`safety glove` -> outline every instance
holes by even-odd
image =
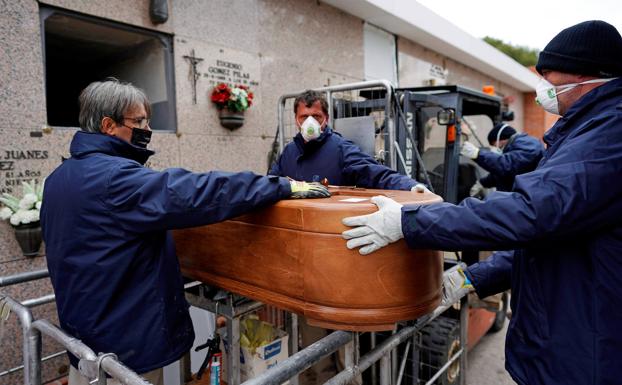
[[[465,142],[462,146],[460,151],[461,155],[473,160],[477,159],[477,158],[479,154],[479,148],[469,142]]]
[[[300,181],[290,180],[291,192],[290,198],[326,198],[331,196],[331,195],[327,188],[321,184],[316,182],[311,182],[311,183]]]
[[[342,237],[348,241],[346,245],[348,249],[353,249],[360,246],[359,253],[363,255],[369,254],[383,247],[404,237],[402,230],[401,219],[401,211],[402,205],[387,197],[383,196],[375,196],[370,199],[380,209],[376,212],[371,214],[360,216],[343,218],[342,223],[347,226],[355,228],[342,232]]]
[[[416,185],[411,188],[412,193],[413,192],[422,193],[429,193],[431,192],[425,185],[421,183],[417,183]]]
[[[485,187],[481,184],[479,180],[477,180],[470,189],[469,193],[471,197],[483,198],[485,195]]]
[[[461,263],[444,272],[443,277],[441,305],[450,305],[456,302],[465,295],[473,290],[473,286],[464,271],[465,265]]]

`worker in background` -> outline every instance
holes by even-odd
[[[497,123],[488,134],[488,141],[492,148],[480,148],[465,140],[461,148],[461,155],[473,160],[489,174],[476,182],[471,188],[470,192],[471,196],[483,197],[485,189],[494,187],[500,191],[511,191],[515,176],[535,169],[544,153],[544,148],[541,142],[535,138],[523,133],[519,134],[514,128],[505,123]]]
[[[296,124],[300,131],[285,148],[277,160],[272,166],[268,174],[289,177],[310,182],[320,182],[325,179],[332,185],[343,186],[355,186],[364,188],[426,191],[424,185],[385,166],[379,164],[370,156],[361,151],[359,147],[344,138],[328,126],[328,104],[322,93],[308,90],[297,97],[294,102],[294,111]]]
[[[409,190],[424,192],[428,190],[424,185],[383,165],[378,164],[372,157],[366,154],[357,146],[332,130],[328,123],[328,104],[322,93],[310,90],[300,94],[294,101],[295,122],[299,130],[292,142],[287,145],[280,156],[269,171],[270,175],[286,176],[305,181],[322,181],[325,177],[330,185],[353,186],[376,189]],[[322,384],[341,370],[340,359],[333,363],[330,358],[326,358],[302,374],[301,378],[303,385]],[[306,347],[327,335],[327,329],[310,326],[303,317],[300,326],[302,346]],[[360,376],[355,382],[361,383]]]
[[[323,186],[291,181],[286,178],[260,176],[249,172],[233,173],[221,172],[193,173],[179,168],[156,171],[143,166],[154,152],[146,148],[152,135],[149,127],[150,105],[143,91],[131,85],[109,79],[91,84],[80,94],[80,130],[74,135],[70,148],[71,158],[67,159],[46,179],[41,217],[48,267],[55,294],[60,325],[68,333],[81,340],[95,352],[115,353],[120,361],[155,385],[162,384],[162,367],[177,360],[192,347],[194,335],[173,240],[168,230],[203,225],[225,220],[288,197],[312,198],[330,196]],[[69,385],[88,384],[88,380],[77,371],[78,359],[70,354]]]
[[[512,288],[511,306],[513,313],[506,340],[506,368],[514,380],[521,385],[556,384],[619,384],[622,373],[618,352],[621,346],[622,303],[622,198],[622,69],[622,38],[615,27],[602,21],[587,21],[565,29],[552,39],[540,54],[536,68],[543,77],[537,87],[537,101],[546,111],[562,116],[544,136],[548,148],[535,171],[516,176],[512,192],[494,192],[483,201],[467,197],[459,206],[446,203],[417,207],[405,207],[386,197],[373,197],[380,210],[370,215],[344,219],[344,224],[357,227],[343,233],[349,248],[361,247],[361,254],[368,254],[403,237],[411,248],[454,250],[474,249],[501,250],[516,249],[511,263],[497,256],[469,267],[462,278],[447,282],[444,291],[450,296],[462,293],[472,284],[480,297]]]

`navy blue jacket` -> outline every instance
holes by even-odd
[[[81,132],[75,133],[70,150],[72,157],[64,162],[46,179],[41,217],[43,236],[46,244],[47,262],[56,297],[57,308],[61,327],[97,352],[114,352],[120,361],[140,374],[166,365],[178,359],[191,348],[194,337],[174,243],[168,230],[208,224],[240,215],[256,207],[273,203],[291,194],[289,182],[283,178],[260,176],[249,172],[239,173],[212,172],[199,174],[180,169],[170,169],[160,172],[142,166],[152,152],[111,136]],[[73,365],[77,368],[77,360],[70,356]]]
[[[402,225],[407,243],[414,248],[500,250],[516,249],[513,259],[497,253],[494,259],[470,267],[468,271],[475,287],[487,294],[505,290],[511,283],[513,316],[510,322],[506,342],[506,368],[518,384],[619,384],[622,378],[622,366],[619,353],[622,345],[622,196],[622,78],[601,85],[582,97],[544,136],[549,149],[535,171],[516,176],[513,192],[494,192],[484,201],[468,198],[459,205],[441,204],[418,208],[403,207]]]
[[[501,191],[511,191],[514,181],[515,176],[527,172],[533,171],[536,167],[544,154],[544,148],[541,142],[537,139],[526,134],[514,134],[508,141],[501,155],[484,148],[480,149],[478,156],[474,161],[490,174],[480,179],[480,183],[487,188],[495,187]]]
[[[298,180],[313,182],[319,182],[326,178],[331,185],[370,188],[400,190],[409,190],[418,182],[387,167],[379,164],[370,156],[362,152],[359,147],[332,131],[329,126],[327,127],[318,139],[305,143],[300,132],[295,136],[293,141],[286,146],[278,159],[272,166],[269,172],[270,175],[286,176]]]

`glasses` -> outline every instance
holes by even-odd
[[[150,119],[142,117],[134,118],[123,117],[124,120],[128,120],[133,122],[135,124],[134,128],[135,127],[143,129],[149,126],[150,120]]]

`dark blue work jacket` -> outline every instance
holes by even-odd
[[[589,385],[620,384],[622,377],[622,362],[620,358],[622,314],[622,78],[601,85],[579,99],[545,136],[548,149],[536,170],[516,177],[513,192],[494,192],[484,201],[468,198],[459,205],[441,204],[418,208],[403,207],[402,225],[406,241],[412,248],[498,250],[516,250],[513,258],[506,253],[497,253],[493,259],[472,266],[467,270],[479,294],[486,295],[512,288],[511,306],[513,310],[506,341],[506,368],[518,384],[576,384]]]
[[[478,156],[474,161],[490,174],[480,179],[480,183],[487,188],[495,187],[501,191],[511,191],[514,181],[515,176],[521,174],[532,171],[536,168],[540,160],[544,154],[544,147],[539,140],[526,134],[514,134],[508,141],[501,155],[484,148],[480,149]]]
[[[269,172],[270,175],[286,176],[298,180],[313,182],[319,182],[326,178],[330,185],[399,190],[409,190],[418,182],[376,162],[372,157],[362,152],[359,147],[344,138],[327,127],[318,139],[305,143],[300,132],[295,136],[293,141],[286,146],[278,159],[272,166]]]
[[[191,348],[194,337],[174,243],[168,230],[209,224],[242,214],[256,207],[273,203],[290,195],[291,189],[286,178],[264,177],[249,172],[239,173],[211,172],[198,174],[181,169],[170,169],[160,172],[142,166],[152,152],[111,136],[81,132],[76,133],[71,144],[71,158],[65,161],[46,179],[41,217],[43,236],[46,244],[47,262],[54,289],[61,328],[80,339],[95,352],[111,352],[117,354],[119,360],[138,373],[143,373],[166,365],[178,359]],[[70,356],[73,365],[77,367],[77,360]]]

